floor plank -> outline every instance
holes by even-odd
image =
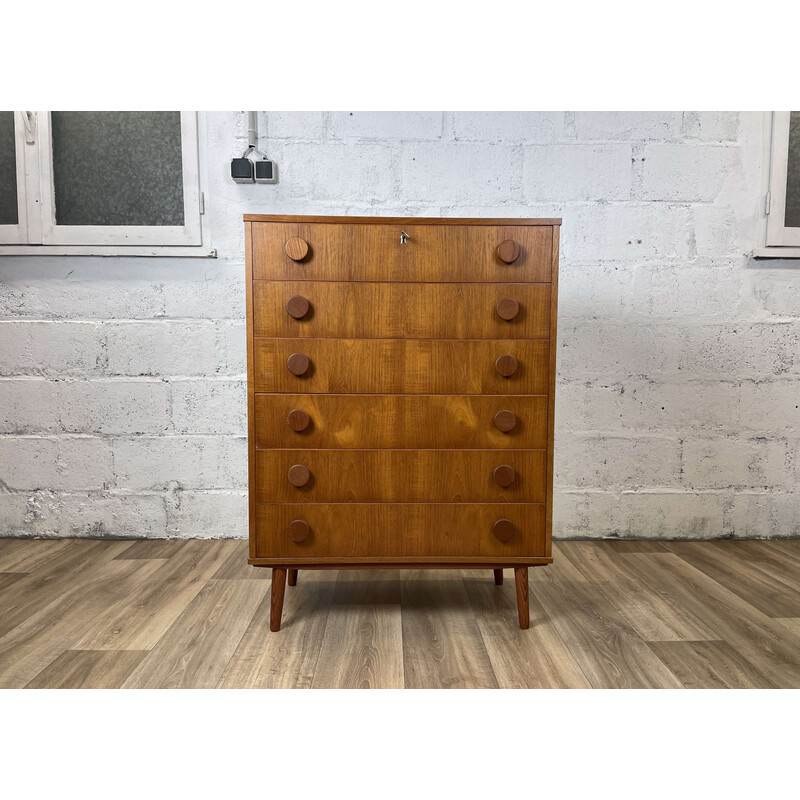
[[[42,540],[20,539],[1,539],[0,543],[6,545],[0,551],[0,572],[13,572],[28,573],[57,558],[60,551],[62,552],[74,546],[69,543],[77,540]]]
[[[235,541],[231,553],[213,576],[214,579],[225,579],[229,580],[240,579],[248,579],[271,580],[271,569],[263,567],[252,566],[247,563],[249,555],[249,541]]]
[[[95,571],[101,569],[127,547],[129,543],[92,540],[69,540],[60,544],[65,545],[58,548],[51,547],[52,542],[48,540],[39,542],[35,540],[31,542],[31,552],[28,563],[32,570],[25,578],[15,582],[4,592],[0,622],[0,638],[29,617],[56,601],[83,581],[89,579]],[[40,544],[44,545],[42,557],[38,561],[38,567],[33,567]]]
[[[106,651],[66,650],[25,686],[30,689],[112,689],[119,688],[131,672],[146,655],[148,651]]]
[[[724,641],[671,641],[667,642],[650,642],[649,646],[655,653],[678,677],[686,688],[697,688],[766,689],[779,687],[739,653],[733,646]]]
[[[270,598],[268,592],[251,621],[218,684],[218,688],[278,689],[311,688],[336,583],[338,571],[307,570],[300,573],[298,587],[287,587],[281,629],[275,633],[269,630]]]
[[[686,607],[670,602],[670,598],[656,592],[645,570],[632,577],[626,571],[625,563],[611,550],[603,546],[604,542],[576,542],[563,550],[563,557],[573,564],[583,579],[591,584],[599,595],[603,596],[610,606],[616,609],[637,635],[645,641],[700,640],[716,638],[714,632]],[[668,552],[664,550],[644,552]]]
[[[405,688],[497,688],[498,684],[476,620],[470,612],[471,606],[462,580],[437,579],[437,570],[421,570],[409,572],[402,585],[402,633],[405,680]]]
[[[800,618],[775,618],[775,622],[780,624],[791,632],[800,639]]]
[[[553,689],[558,688],[591,688],[589,683],[533,592],[530,597],[531,624],[528,631],[519,628],[514,585],[510,580],[501,586],[495,586],[490,571],[464,571],[464,584],[499,688]]]
[[[731,591],[675,554],[631,554],[620,556],[628,563],[632,573],[647,574],[649,582],[658,584],[660,590],[676,604],[691,610],[715,633],[714,639],[726,641],[739,651],[745,659],[756,666],[772,681],[783,688],[800,688],[800,638]],[[646,562],[643,570],[638,562],[656,560],[656,568]]]
[[[93,570],[67,588],[60,596],[12,629],[0,639],[0,688],[22,688],[65,650],[70,649],[103,610],[123,598],[165,562],[159,560],[141,561],[116,561],[112,560]],[[20,585],[20,580],[10,590]]]
[[[124,599],[104,611],[76,644],[74,649],[99,650],[115,649],[136,650],[149,650],[154,646],[202,589],[235,547],[235,543],[229,540],[189,540],[175,550],[162,567],[139,585]],[[162,548],[161,553],[170,552]]]
[[[27,543],[30,539],[3,537],[5,536],[0,536],[0,560],[6,555],[14,551],[27,547]]]
[[[212,580],[206,585],[123,684],[123,688],[215,688],[270,585],[265,581],[242,580]]]
[[[491,570],[300,570],[297,587],[287,587],[281,632],[269,633],[269,571],[247,566],[247,542],[228,540],[0,540],[0,574],[0,687],[104,687],[108,686],[266,688],[355,687],[672,687],[800,687],[800,616],[794,604],[800,583],[800,540],[706,542],[554,542],[554,565],[530,570],[532,625],[527,632],[518,628],[513,580],[495,587]]]
[[[0,572],[0,593],[2,591],[24,577],[28,573]],[[2,605],[2,597],[0,597],[0,608]]]
[[[186,544],[190,540],[176,539],[154,539],[150,540],[142,540],[132,541],[127,549],[116,558],[123,559],[155,559],[170,558],[180,551]]]
[[[539,580],[534,590],[556,629],[592,687],[597,688],[682,688],[680,681],[647,646],[621,614],[607,601],[608,591],[598,591],[597,585],[587,582]]]
[[[763,544],[765,548],[777,550],[795,559],[800,560],[800,539],[786,540],[788,539],[774,539],[765,541],[758,541],[758,544]]]
[[[687,542],[674,542],[669,544],[669,551],[675,554],[768,616],[785,617],[800,616],[800,592],[765,571],[752,561],[735,557],[731,551],[713,542],[709,543]]]
[[[400,605],[338,605],[331,606],[312,682],[312,689],[402,689],[404,684],[402,632]]]
[[[387,605],[399,605],[401,601],[401,588],[402,584],[401,571],[376,569],[372,570],[340,570],[333,598],[333,603],[348,605],[366,604]],[[298,585],[305,573],[301,571],[298,577]]]
[[[772,578],[784,583],[794,591],[800,593],[800,557],[796,558],[778,550],[763,546],[762,542],[748,540],[744,541],[714,542],[714,549],[725,554],[735,560],[734,569],[741,560],[755,565]]]
[[[666,548],[663,542],[643,540],[604,540],[596,543],[602,547],[609,550],[613,553],[637,553],[666,552]]]

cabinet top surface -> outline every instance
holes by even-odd
[[[242,219],[246,222],[310,223],[327,224],[390,224],[413,225],[483,225],[506,226],[559,226],[563,221],[559,218],[452,218],[430,217],[375,217],[353,216],[318,216],[245,214]]]

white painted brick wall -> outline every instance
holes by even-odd
[[[456,140],[465,141],[504,142],[537,143],[557,141],[565,137],[565,115],[560,112],[519,112],[512,114],[488,114],[481,112],[456,112],[453,119],[453,133]]]
[[[523,162],[523,154],[518,147],[500,147],[484,142],[468,143],[441,142],[437,144],[414,142],[403,147],[399,172],[404,199],[414,202],[481,203],[491,203],[502,202],[512,197],[520,198],[520,174]]]
[[[726,180],[733,175],[739,153],[729,146],[700,144],[690,147],[683,144],[647,144],[643,151],[642,161],[643,165],[641,187],[636,193],[637,197],[653,201],[711,202],[719,195]]]
[[[572,144],[526,146],[523,176],[524,198],[532,202],[546,202],[620,200],[629,200],[631,195],[631,145],[627,143],[603,144]]]
[[[483,216],[562,216],[558,390],[556,436],[555,536],[566,537],[800,536],[800,273],[796,262],[752,261],[760,196],[762,115],[748,112],[260,112],[261,148],[278,161],[280,181],[276,186],[235,185],[227,176],[229,159],[242,150],[247,125],[242,112],[207,115],[208,182],[207,215],[218,260],[0,256],[0,535],[57,536],[247,536],[243,213]]]
[[[666,112],[575,112],[575,129],[578,140],[611,141],[635,141],[648,140],[673,141],[682,137],[684,112]]]

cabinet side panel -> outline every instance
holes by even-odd
[[[254,374],[253,303],[253,249],[252,222],[245,222],[246,303],[246,336],[247,358],[247,405],[248,427],[248,489],[249,511],[249,550],[250,558],[255,557],[256,539],[256,489],[255,428]]]
[[[552,552],[553,495],[554,472],[553,468],[554,460],[555,397],[556,381],[557,346],[557,310],[560,230],[559,226],[553,226],[553,240],[550,301],[551,301],[550,324],[550,379],[548,405],[547,464],[547,491],[545,533],[546,539],[546,555],[551,558]]]

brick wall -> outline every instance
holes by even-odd
[[[261,148],[279,163],[280,183],[275,186],[236,185],[227,178],[230,157],[241,151],[246,127],[241,112],[207,115],[208,214],[219,259],[0,257],[0,535],[246,536],[245,346],[242,213],[260,213],[563,217],[556,443],[556,537],[800,536],[800,274],[794,261],[752,261],[761,196],[762,116],[757,113],[660,112],[656,113],[261,113]]]

